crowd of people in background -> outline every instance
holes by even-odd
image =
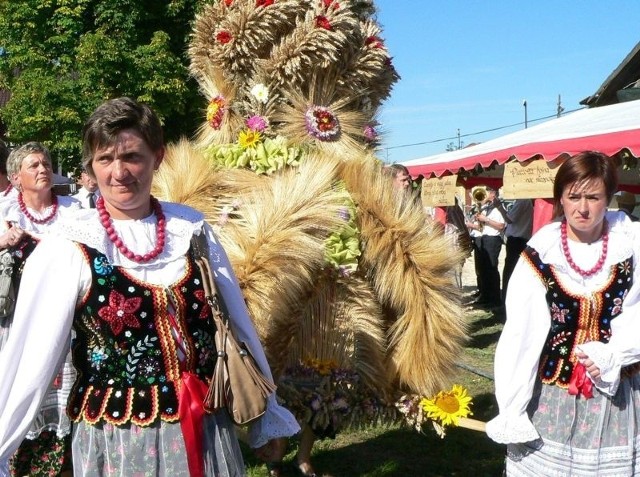
[[[53,164],[46,146],[32,141],[10,150],[0,141],[0,251],[8,252],[16,264],[11,280],[19,296],[13,314],[0,320],[0,475],[60,475],[97,476],[114,471],[127,476],[151,467],[161,469],[157,475],[243,475],[244,464],[232,423],[224,415],[204,416],[196,425],[204,426],[210,438],[196,445],[185,436],[187,417],[179,410],[196,396],[183,389],[203,386],[214,368],[202,323],[185,319],[187,308],[198,309],[201,284],[193,265],[192,237],[204,233],[223,298],[264,373],[269,375],[268,364],[225,253],[201,213],[178,204],[160,203],[150,195],[151,180],[164,155],[163,133],[153,110],[125,97],[102,104],[85,124],[83,161],[75,196],[59,196],[53,192]],[[500,313],[527,314],[522,320],[508,320],[496,353],[496,385],[500,414],[489,426],[490,438],[509,444],[508,470],[516,471],[572,468],[597,450],[598,465],[611,461],[614,468],[630,468],[630,459],[614,457],[616,437],[631,432],[624,423],[640,424],[628,411],[629,403],[639,401],[635,361],[639,346],[623,337],[637,328],[624,314],[614,322],[626,297],[625,309],[635,309],[638,292],[632,295],[635,233],[628,225],[634,221],[635,196],[627,192],[616,194],[620,214],[606,212],[618,184],[609,159],[592,152],[569,159],[560,169],[554,187],[557,220],[533,236],[533,199],[500,200],[498,188],[485,186],[467,212],[458,200],[434,214],[465,260],[472,255],[478,288],[473,304]],[[266,417],[253,424],[248,440],[265,463],[279,460],[284,451],[282,439],[300,432],[294,416],[270,397]],[[566,369],[560,367],[554,341],[561,330],[587,326],[563,321],[572,308],[590,305],[596,295],[612,304],[599,306],[596,324],[583,330],[591,339],[575,343]],[[573,412],[596,430],[578,438],[571,426],[554,426],[560,417],[542,410],[551,407],[564,414],[572,404],[564,388],[575,385],[577,395],[598,396],[602,412],[594,416],[582,403]],[[420,201],[407,167],[395,164],[383,168],[394,188],[416,201]],[[145,342],[135,363],[121,359],[117,351],[137,344]],[[596,385],[574,384],[576,372],[590,373]],[[567,440],[575,439],[571,457],[555,455]],[[604,410],[615,417],[615,426],[597,419]],[[555,327],[539,322],[548,306]],[[593,265],[593,243],[601,243],[600,259]],[[623,360],[612,364],[605,357],[618,352]],[[523,412],[528,404],[531,422],[511,409]],[[498,259],[505,246],[501,281]],[[567,290],[558,286],[555,274],[560,273]],[[462,287],[461,262],[455,281]],[[620,395],[619,402],[607,401],[608,395]],[[148,380],[151,371],[162,383]],[[514,279],[519,284],[512,292],[509,285]],[[211,319],[204,307],[200,318]],[[616,273],[619,279],[611,281],[608,273]],[[538,346],[530,353],[532,338]],[[185,360],[198,354],[200,361]],[[157,328],[166,319],[167,328]]]

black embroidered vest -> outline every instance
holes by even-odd
[[[110,265],[105,255],[81,244],[92,273],[92,286],[84,301],[79,305],[74,318],[75,339],[72,345],[73,364],[79,372],[68,402],[68,413],[75,422],[83,420],[91,424],[105,421],[114,425],[125,425],[131,422],[140,426],[148,426],[159,419],[171,422],[178,421],[178,397],[182,369],[196,373],[203,381],[208,382],[212,374],[215,362],[214,326],[210,309],[205,302],[201,278],[191,253],[187,254],[186,267],[183,277],[168,288],[154,285],[135,279],[122,268]],[[179,358],[183,348],[185,357],[181,365]]]
[[[574,295],[564,288],[558,279],[554,266],[542,262],[536,250],[528,246],[521,255],[521,259],[526,260],[542,281],[546,288],[546,300],[551,314],[551,326],[541,355],[538,372],[542,383],[567,388],[576,362],[575,346],[590,341],[608,342],[611,335],[611,321],[622,312],[623,303],[632,284],[632,273],[633,261],[631,257],[611,267],[608,281],[598,290],[589,295]]]

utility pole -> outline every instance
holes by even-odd
[[[559,118],[564,110],[564,109],[561,104],[561,95],[559,94],[558,93],[557,111],[557,117]]]
[[[522,104],[523,104],[524,110],[524,120],[525,130],[528,126],[527,107],[527,100],[525,99]]]
[[[458,127],[457,131],[458,145],[458,150],[462,149],[461,148],[461,141],[460,130]]]

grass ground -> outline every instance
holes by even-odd
[[[460,428],[448,428],[446,437],[442,439],[428,426],[420,433],[408,428],[395,425],[340,432],[336,439],[320,441],[316,445],[312,456],[314,465],[319,475],[338,477],[448,477],[497,477],[502,475],[505,447],[492,442],[484,433]],[[502,326],[501,316],[486,312],[469,309],[467,313],[470,329],[470,339],[461,358],[457,375],[451,380],[466,387],[473,398],[473,417],[485,421],[497,414],[493,390],[492,372],[494,351]],[[255,459],[249,452],[245,452],[249,477],[262,477],[268,475],[265,466]],[[285,459],[285,476],[298,476],[292,464],[297,444],[293,439],[290,444],[291,451]]]

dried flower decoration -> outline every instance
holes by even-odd
[[[260,103],[266,104],[269,98],[269,91],[267,87],[262,83],[258,83],[251,88],[250,92],[253,97],[257,99]]]
[[[216,40],[220,43],[222,44],[226,44],[230,42],[232,38],[232,37],[231,33],[225,30],[221,30],[223,31],[218,32],[216,36]]]
[[[327,9],[331,8],[331,7],[335,10],[339,9],[340,7],[339,3],[337,1],[333,0],[323,0],[324,7]]]
[[[261,140],[261,136],[260,132],[251,129],[247,129],[240,132],[238,142],[241,148],[244,149],[255,148]]]
[[[367,142],[372,143],[376,141],[378,137],[378,133],[375,128],[371,125],[366,125],[363,132],[364,137]]]
[[[384,48],[384,45],[382,41],[379,37],[375,36],[368,36],[365,41],[365,45],[370,46],[374,48]]]
[[[207,121],[211,128],[216,129],[216,130],[220,129],[223,118],[226,111],[226,102],[223,96],[219,95],[210,100],[206,113],[206,117]]]
[[[312,136],[322,141],[332,141],[339,138],[341,130],[339,120],[328,108],[321,106],[310,106],[305,113],[305,120],[308,133]]]
[[[264,132],[267,126],[267,120],[261,116],[257,115],[253,115],[247,119],[245,123],[247,127],[251,130],[259,132]]]
[[[328,18],[322,15],[320,15],[316,17],[315,21],[316,27],[331,31],[332,30],[332,26]]]

